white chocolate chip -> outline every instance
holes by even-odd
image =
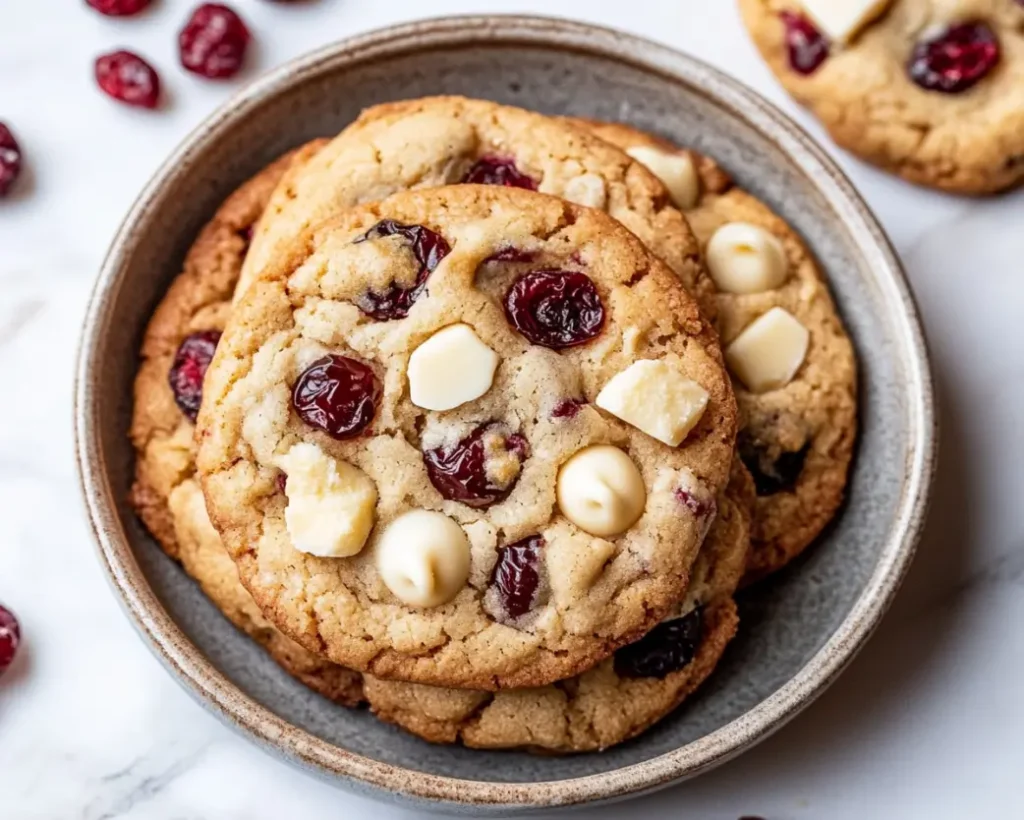
[[[567,200],[584,206],[603,210],[607,202],[607,195],[605,183],[602,177],[592,173],[588,173],[570,179],[566,184],[563,191],[563,197]]]
[[[784,308],[774,307],[747,326],[725,351],[727,365],[734,375],[752,392],[761,393],[784,387],[791,381],[803,363],[808,350],[810,334],[806,327]]]
[[[778,238],[768,231],[756,225],[740,222],[733,222],[722,226],[714,233],[708,243],[706,257],[710,275],[720,291],[744,294],[761,292],[779,287],[788,279],[788,263],[784,247]]]
[[[659,178],[667,188],[676,207],[683,210],[691,209],[696,206],[700,193],[699,177],[693,160],[688,152],[668,152],[645,146],[635,146],[627,149],[626,153],[645,166]]]
[[[640,472],[629,456],[619,448],[606,445],[594,445],[575,453],[560,469],[557,480],[557,499],[560,510],[567,518],[583,530],[593,535],[607,537],[622,533],[634,524],[642,515],[646,502],[646,489]]]
[[[702,386],[687,378],[663,360],[641,360],[634,363],[611,379],[598,394],[595,403],[601,408],[669,446],[678,446],[700,420],[707,406],[709,395]]]
[[[373,480],[355,466],[327,455],[317,445],[301,442],[292,447],[287,454],[277,459],[277,464],[287,475],[285,490],[288,502],[285,514],[285,522],[294,547],[303,552],[322,557],[346,557],[358,554],[362,549],[374,524],[377,493]]]
[[[423,607],[435,607],[450,601],[466,584],[470,569],[470,542],[464,530],[453,520],[440,512],[413,510],[398,517],[386,528],[375,548],[376,566],[384,583],[396,597],[410,606]]]
[[[891,4],[891,0],[803,0],[802,5],[809,16],[817,26],[831,40],[842,43],[848,42],[868,24],[883,14]]]
[[[438,331],[415,350],[409,359],[408,374],[412,402],[421,408],[438,411],[449,410],[480,397],[490,390],[499,360],[498,355],[483,342],[468,324],[455,324]]]

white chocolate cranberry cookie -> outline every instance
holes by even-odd
[[[315,152],[321,143],[311,143],[268,167],[229,197],[200,234],[186,258],[183,269],[156,310],[144,336],[136,385],[131,437],[137,453],[136,475],[131,498],[134,507],[166,553],[179,561],[214,603],[236,626],[258,641],[283,668],[322,694],[348,706],[361,701],[361,675],[319,658],[283,635],[267,621],[239,581],[237,571],[208,520],[200,487],[194,476],[193,420],[201,402],[202,379],[227,317],[251,231],[288,164]]]
[[[863,158],[912,181],[954,192],[983,195],[1009,188],[1024,182],[1024,4],[1017,0],[739,0],[742,17],[758,49],[787,90],[819,118],[837,143]]]
[[[275,249],[311,226],[354,204],[378,200],[399,191],[461,183],[489,184],[535,190],[608,212],[633,232],[677,274],[706,311],[714,310],[713,290],[699,262],[699,250],[686,222],[670,202],[664,186],[654,174],[614,147],[558,119],[493,102],[455,97],[434,97],[378,105],[368,110],[305,165],[295,165],[275,192],[255,235],[243,274],[241,292],[274,257]]]
[[[856,434],[856,365],[853,349],[812,256],[794,231],[765,205],[737,187],[712,160],[623,124],[589,123],[594,131],[670,178],[689,180],[687,187],[674,194],[703,246],[708,268],[717,289],[719,328],[742,416],[738,452],[754,478],[758,496],[753,523],[753,541],[748,582],[782,568],[811,543],[834,516],[842,501]]]
[[[236,306],[207,375],[199,424],[198,468],[212,519],[260,609],[291,638],[334,661],[385,678],[484,690],[545,684],[579,673],[656,626],[684,597],[691,565],[710,523],[711,503],[726,483],[736,430],[735,402],[714,332],[676,276],[627,230],[603,213],[530,191],[498,186],[465,185],[410,192],[342,213],[285,247]],[[668,367],[679,377],[670,388],[633,370],[649,360]],[[560,476],[579,457],[593,462],[585,481],[564,482]]]

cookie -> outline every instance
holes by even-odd
[[[534,751],[563,753],[602,750],[632,738],[676,709],[712,672],[737,629],[738,620],[732,596],[744,572],[749,545],[749,522],[754,493],[752,481],[741,464],[736,463],[730,485],[719,499],[717,515],[695,564],[687,597],[673,615],[637,643],[625,647],[579,677],[544,687],[485,693],[366,678],[365,694],[375,715],[429,741],[439,743],[461,742],[469,747],[494,749],[523,748]]]
[[[677,277],[628,231],[604,213],[512,187],[468,185],[409,192],[343,213],[299,238],[248,290],[236,307],[208,372],[199,419],[199,472],[211,517],[261,610],[290,637],[335,662],[388,679],[485,690],[546,684],[579,673],[648,631],[677,605],[710,520],[711,503],[726,482],[736,429],[736,407],[715,334]]]
[[[1024,5],[1014,0],[859,0],[846,3],[821,0],[739,0],[743,21],[761,54],[788,92],[814,113],[837,143],[864,159],[916,183],[960,193],[985,195],[1013,187],[1024,181]]]
[[[690,180],[685,188],[676,187],[676,196],[701,243],[714,281],[718,283],[719,330],[734,377],[734,387],[741,412],[740,455],[754,477],[758,495],[753,524],[753,542],[748,583],[775,571],[806,549],[833,517],[842,502],[857,431],[855,354],[813,257],[793,230],[761,202],[735,186],[713,160],[621,123],[590,123],[597,134],[629,151],[672,180]],[[775,350],[775,362],[764,361],[764,350]]]
[[[399,191],[465,182],[524,188],[554,195],[587,206],[605,210],[631,230],[674,270],[706,311],[714,311],[713,290],[699,261],[699,252],[690,228],[674,206],[658,178],[618,149],[567,123],[529,111],[492,102],[455,97],[436,97],[383,104],[368,109],[351,125],[306,164],[294,166],[275,193],[256,232],[244,267],[241,292],[273,257],[277,246],[347,206],[381,199]]]
[[[361,675],[318,658],[280,633],[262,615],[238,579],[237,571],[208,519],[194,468],[193,420],[201,396],[202,362],[207,359],[226,320],[252,229],[288,165],[313,153],[323,143],[312,143],[274,163],[234,193],[207,224],[188,253],[183,269],[154,313],[144,337],[134,391],[135,399],[130,435],[137,454],[135,479],[130,502],[166,553],[179,561],[216,605],[239,628],[257,640],[281,666],[320,693],[348,706],[361,700]],[[177,373],[177,397],[171,385],[172,370]]]

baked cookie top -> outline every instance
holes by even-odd
[[[386,678],[481,689],[542,685],[577,673],[654,627],[684,595],[689,570],[710,521],[711,503],[727,480],[736,427],[735,403],[714,332],[675,275],[623,227],[601,212],[515,188],[467,185],[405,193],[343,213],[300,238],[250,287],[232,316],[207,376],[200,426],[199,469],[211,516],[255,601],[285,633],[332,660]]]
[[[296,165],[277,189],[255,234],[243,274],[242,291],[273,258],[275,248],[317,223],[352,205],[377,200],[407,189],[430,188],[459,183],[491,184],[539,191],[608,212],[643,240],[650,249],[674,270],[705,310],[714,310],[713,291],[699,262],[699,250],[685,220],[672,205],[660,180],[618,149],[563,121],[494,102],[448,96],[393,102],[370,108],[305,165]]]
[[[787,90],[818,117],[839,144],[867,160],[915,182],[955,192],[982,194],[1009,188],[1024,181],[1024,6],[1017,0],[864,0],[841,4],[829,0],[739,0],[742,17],[758,49]]]
[[[717,288],[719,328],[741,413],[738,452],[754,477],[758,495],[753,524],[753,541],[748,582],[777,570],[807,547],[833,517],[842,501],[856,435],[856,364],[853,348],[814,259],[796,233],[764,204],[734,185],[727,175],[710,159],[622,123],[590,123],[597,134],[627,150],[665,178],[702,244],[711,277]]]
[[[693,568],[690,586],[684,601],[670,617],[637,642],[619,649],[616,654],[580,676],[543,687],[487,693],[365,678],[364,693],[376,715],[430,741],[441,743],[461,742],[475,748],[523,748],[545,752],[579,752],[605,749],[639,734],[678,707],[712,672],[737,629],[736,609],[732,597],[745,570],[749,544],[750,511],[754,494],[752,480],[738,461],[728,488],[718,499],[717,515]]]

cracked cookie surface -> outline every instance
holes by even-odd
[[[1015,0],[894,0],[880,18],[868,23],[848,44],[822,43],[828,54],[811,61],[803,73],[791,66],[784,14],[806,16],[797,0],[738,0],[743,20],[757,48],[787,91],[816,115],[836,142],[862,158],[914,182],[958,193],[987,194],[1024,183],[1024,6]],[[998,59],[988,72],[967,88],[951,93],[920,86],[907,70],[917,46],[963,23],[984,25],[998,43]]]
[[[199,469],[212,518],[259,608],[289,636],[331,660],[386,678],[484,690],[545,684],[577,674],[652,628],[678,605],[708,523],[707,505],[726,483],[736,428],[735,403],[714,333],[676,276],[627,231],[602,213],[535,193],[491,186],[467,185],[406,193],[346,212],[314,229],[284,251],[236,305],[207,376],[200,426]],[[376,488],[375,525],[363,551],[351,558],[321,558],[296,550],[286,522],[288,478],[281,475],[280,456],[301,442],[368,475]],[[467,584],[448,603],[430,608],[405,605],[384,584],[373,559],[382,533],[399,515],[416,508],[444,513],[466,531],[471,555]],[[556,472],[568,457],[590,444],[612,444],[625,450],[641,472],[648,496],[642,517],[626,533],[609,539],[588,535],[559,514],[555,498]],[[709,393],[707,410],[679,447],[669,447],[596,408],[592,402],[609,377],[644,357],[670,360]],[[565,269],[589,277],[605,308],[604,322],[595,338],[557,351],[527,341],[507,320],[500,296],[528,270]],[[526,441],[520,476],[504,498],[483,510],[443,497],[428,478],[421,448],[431,441],[453,441],[490,422],[499,422]],[[410,401],[406,375],[411,353],[437,330],[467,322],[500,359],[492,387],[481,397],[444,412],[423,411]],[[308,426],[292,408],[293,387],[304,369],[327,353],[357,358],[375,372],[383,389],[371,423],[360,438],[339,440]],[[487,596],[501,549],[539,534],[544,544],[538,572],[544,577],[546,596],[514,623],[497,620]],[[407,244],[378,230],[383,220],[430,228],[451,246],[403,317],[381,322],[366,314],[366,294],[409,288],[419,267]],[[567,398],[579,403],[572,415],[557,412]]]

